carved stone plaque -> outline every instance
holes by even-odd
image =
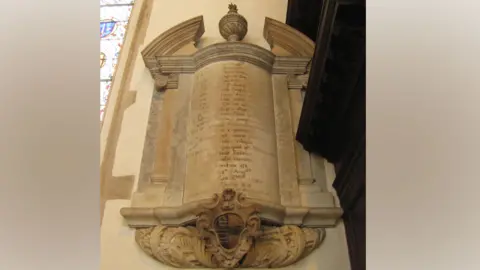
[[[213,192],[219,192],[224,189],[232,188],[240,192],[245,192],[250,197],[273,202],[279,202],[278,169],[272,87],[270,75],[267,71],[248,63],[236,61],[226,61],[212,64],[198,71],[195,75],[195,84],[192,96],[190,121],[189,125],[187,159],[187,173],[184,197],[186,203],[203,199],[209,198]]]

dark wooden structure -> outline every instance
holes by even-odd
[[[344,219],[350,258],[352,270],[365,270],[365,135],[365,0],[289,0],[287,15],[287,24],[297,29],[317,42],[308,84],[305,95],[305,99],[297,134],[297,139],[307,151],[319,154],[335,165],[337,175],[333,185],[337,192],[344,212]]]

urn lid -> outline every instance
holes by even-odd
[[[234,4],[229,4],[229,10],[227,14],[220,19],[219,25],[220,35],[228,41],[232,42],[237,41],[241,41],[246,36],[248,29],[248,24],[246,20],[242,15],[238,14],[238,7]]]

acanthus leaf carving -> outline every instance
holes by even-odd
[[[231,189],[227,189],[221,194],[216,194],[210,204],[201,205],[197,212],[198,217],[195,225],[189,225],[181,227],[173,227],[161,225],[147,228],[137,228],[135,240],[143,251],[164,264],[178,268],[223,268],[284,267],[292,264],[305,257],[321,244],[325,236],[325,229],[301,228],[293,225],[289,225],[277,227],[267,226],[262,227],[260,219],[257,214],[259,210],[256,204],[248,203],[245,196]]]
[[[253,268],[278,268],[288,266],[300,260],[308,255],[321,244],[325,236],[325,229],[300,228],[300,227],[292,225],[285,225],[287,226],[265,228],[262,236],[258,238],[252,250],[245,259],[243,266]]]

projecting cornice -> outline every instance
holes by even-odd
[[[148,60],[147,66],[157,66],[159,74],[186,73],[192,73],[201,68],[210,64],[221,61],[243,61],[257,66],[275,74],[302,74],[306,73],[309,64],[310,58],[304,57],[284,57],[276,56],[271,52],[259,46],[251,44],[239,42],[225,42],[211,45],[200,50],[190,56],[157,56],[156,58]]]
[[[333,207],[292,207],[264,201],[252,198],[248,198],[249,201],[260,206],[262,210],[258,215],[263,219],[277,224],[300,225],[312,227],[330,227],[335,226],[336,222],[341,216],[343,212],[341,208]],[[121,214],[125,219],[127,223],[130,227],[136,228],[160,225],[172,225],[185,224],[191,222],[197,218],[195,213],[199,205],[204,204],[210,200],[202,200],[183,204],[177,207],[154,207],[150,208],[144,207],[130,207],[121,209]]]

